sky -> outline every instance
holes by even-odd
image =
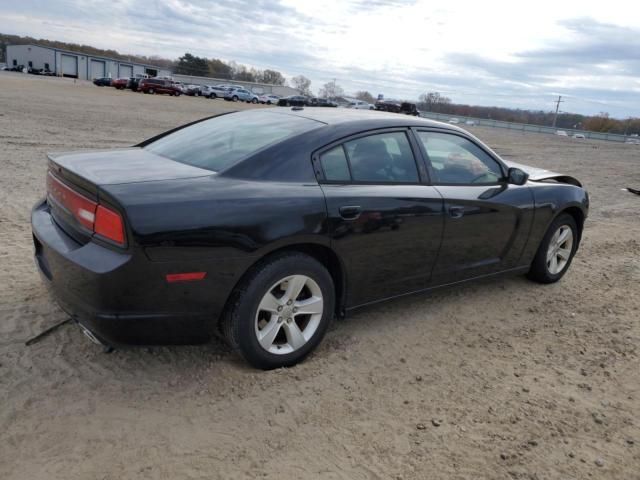
[[[574,1],[408,0],[162,0],[0,0],[0,32],[86,44],[127,53],[177,58],[188,51],[196,55],[236,62],[262,69],[269,68],[280,71],[288,78],[301,74],[311,79],[313,92],[334,79],[348,94],[362,89],[387,98],[416,99],[421,93],[437,91],[451,98],[453,102],[551,111],[559,94],[563,96],[561,111],[589,114],[606,112],[615,117],[640,116],[640,1]]]

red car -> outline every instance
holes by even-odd
[[[111,85],[117,89],[124,89],[128,86],[129,78],[118,78],[113,80],[112,79]]]
[[[182,93],[179,88],[174,85],[172,81],[165,79],[145,79],[141,80],[137,90],[144,93],[148,93],[152,94],[156,93],[161,94],[167,94],[171,95],[178,96]]]

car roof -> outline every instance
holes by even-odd
[[[415,116],[372,110],[362,110],[335,108],[311,107],[295,107],[291,108],[275,107],[268,110],[275,112],[309,119],[324,123],[328,125],[334,125],[350,123],[363,122],[381,127],[388,126],[411,126],[436,127],[454,131],[465,132],[460,128],[444,123]]]

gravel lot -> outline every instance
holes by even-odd
[[[582,179],[591,193],[592,209],[581,248],[567,276],[557,284],[542,287],[521,277],[501,278],[364,309],[334,327],[316,353],[296,368],[267,372],[253,371],[221,345],[121,350],[108,354],[87,341],[76,326],[67,325],[29,348],[24,341],[65,317],[42,288],[33,262],[29,211],[44,190],[45,152],[125,146],[185,122],[246,105],[187,97],[152,96],[95,87],[86,83],[0,72],[0,316],[0,479],[14,479],[232,478],[325,479],[533,479],[640,478],[640,319],[640,198],[620,190],[625,186],[640,187],[640,147],[480,128],[472,130],[507,159],[566,172]]]

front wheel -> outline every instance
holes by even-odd
[[[235,96],[232,97],[232,101],[237,102],[238,100],[238,96],[233,95]]]
[[[558,281],[565,274],[569,267],[577,249],[578,243],[578,231],[575,219],[570,215],[565,213],[560,215],[552,222],[541,243],[527,275],[529,279],[542,283],[553,283]]]
[[[149,94],[153,94],[155,93],[154,89],[149,89],[148,92]]]
[[[251,103],[256,104],[258,103],[258,100],[255,98],[254,97],[251,101]]]
[[[256,368],[269,369],[291,366],[303,360],[320,342],[325,334],[334,314],[335,292],[332,277],[324,266],[313,258],[301,253],[284,253],[266,260],[253,269],[249,276],[235,292],[221,322],[221,330],[227,342]]]

